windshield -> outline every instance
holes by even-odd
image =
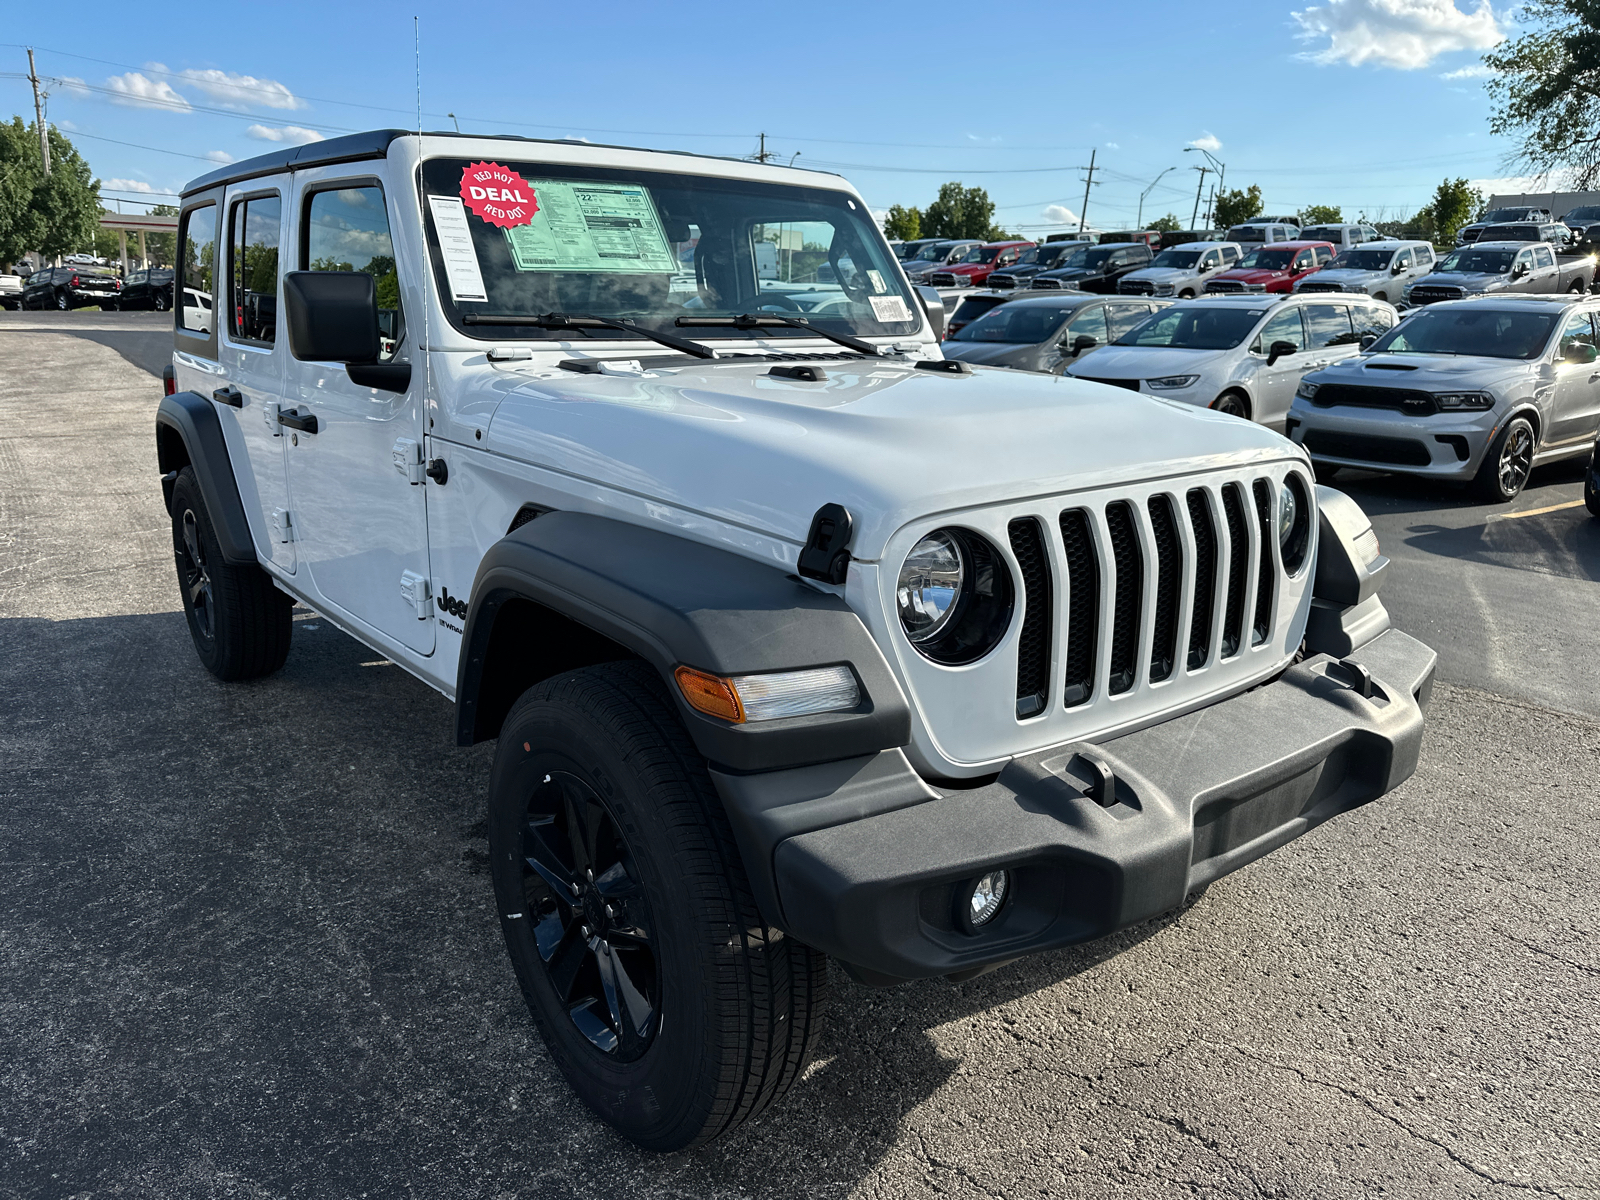
[[[1464,248],[1447,254],[1436,269],[1441,273],[1464,273],[1505,274],[1509,272],[1517,252],[1513,250],[1488,250]]]
[[[1288,267],[1295,252],[1290,250],[1278,249],[1262,249],[1253,251],[1242,258],[1236,265],[1241,268],[1248,268],[1282,270]]]
[[[1542,352],[1560,314],[1485,309],[1475,304],[1470,307],[1443,309],[1422,309],[1379,339],[1370,349],[1371,353],[1408,353],[1458,355],[1530,360]]]
[[[977,246],[968,252],[959,262],[964,263],[979,263],[986,264],[992,262],[1000,252],[1000,247]]]
[[[1201,252],[1175,249],[1160,252],[1151,262],[1151,267],[1193,268],[1200,260]]]
[[[1081,245],[1069,250],[1060,252],[1052,265],[1052,269],[1076,269],[1084,267],[1088,261],[1089,249]],[[1105,256],[1100,254],[1100,259]]]
[[[1067,242],[1039,247],[1037,251],[1038,255],[1037,262],[1042,266],[1061,266],[1065,257],[1075,251],[1085,248],[1083,243]]]
[[[1563,220],[1569,223],[1579,223],[1600,221],[1600,206],[1581,206],[1568,212]]]
[[[1038,344],[1054,336],[1078,306],[1073,304],[1062,306],[1012,303],[995,307],[959,331],[952,340],[964,342],[991,342],[1015,344]]]
[[[831,332],[872,335],[911,333],[919,328],[918,305],[864,204],[839,190],[670,173],[523,162],[481,164],[439,157],[424,163],[429,241],[439,293],[452,322],[479,338],[572,340],[575,330],[494,325],[492,316],[585,315],[636,322],[643,327],[692,339],[808,336],[803,329],[694,329],[692,318],[736,316],[760,311],[805,317]],[[597,330],[586,336],[615,341],[618,331]]]
[[[916,254],[914,261],[942,262],[950,248],[948,244],[935,243],[924,247]]]
[[[1263,314],[1263,310],[1190,304],[1166,309],[1116,340],[1117,345],[1216,350],[1236,348],[1251,334]]]
[[[1330,264],[1330,268],[1374,271],[1387,269],[1396,251],[1392,249],[1377,250],[1368,249],[1364,250],[1349,250],[1336,256]]]
[[[1489,211],[1482,219],[1480,223],[1489,224],[1504,222],[1513,222],[1527,219],[1533,210],[1526,208],[1503,208]]]

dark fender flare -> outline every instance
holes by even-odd
[[[658,669],[692,739],[709,761],[736,772],[768,770],[864,755],[905,744],[910,738],[910,707],[884,656],[858,616],[838,596],[813,588],[779,568],[669,532],[582,513],[554,512],[520,526],[488,550],[474,579],[458,671],[457,740],[463,746],[498,736],[497,711],[479,712],[485,681],[496,669],[489,657],[496,623],[511,601],[525,601],[556,614],[551,636],[580,625]],[[862,689],[862,702],[855,710],[735,725],[689,708],[672,678],[680,664],[725,676],[841,664],[850,665]],[[539,637],[536,620],[526,636]]]
[[[156,418],[158,460],[163,476],[174,473],[184,465],[192,466],[226,562],[230,564],[257,563],[257,556],[217,413],[212,403],[194,392],[181,392],[161,398]],[[171,482],[164,482],[164,499],[170,513]],[[173,444],[174,437],[181,445],[183,458]]]

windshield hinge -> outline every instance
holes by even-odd
[[[395,468],[411,485],[421,485],[425,478],[425,466],[423,462],[420,444],[416,440],[409,438],[398,438],[392,448],[392,461]]]

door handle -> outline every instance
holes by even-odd
[[[243,396],[236,387],[229,385],[213,391],[212,395],[213,401],[237,408],[243,408]]]
[[[313,434],[318,432],[318,418],[312,413],[302,413],[294,409],[280,411],[278,415],[278,421],[280,425],[296,430]]]

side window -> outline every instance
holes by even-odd
[[[1558,352],[1563,358],[1573,346],[1581,344],[1596,346],[1593,324],[1589,312],[1577,312],[1569,317],[1562,331]]]
[[[1381,334],[1388,331],[1394,325],[1394,317],[1388,309],[1374,305],[1359,305],[1352,308],[1351,315],[1354,331],[1358,338],[1367,334]]]
[[[1401,249],[1395,256],[1391,265],[1392,269],[1396,267],[1401,268],[1408,269],[1413,265],[1412,260],[1412,251],[1408,249]]]
[[[180,230],[180,283],[179,324],[182,329],[209,335],[215,332],[212,305],[215,277],[216,206],[212,203],[185,212]]]
[[[306,200],[301,241],[302,269],[310,271],[360,271],[374,276],[378,308],[381,345],[380,362],[391,358],[404,333],[396,263],[382,190],[374,184],[315,191]]]
[[[1534,247],[1537,265],[1542,268],[1548,268],[1555,266],[1553,254],[1550,248],[1546,246]]]
[[[275,341],[282,204],[277,194],[236,201],[232,206],[229,239],[229,277],[232,299],[228,314],[230,333],[239,339],[269,344]]]
[[[1315,264],[1315,253],[1311,250],[1304,250],[1297,254],[1294,260],[1292,269],[1296,271],[1310,270]]]
[[[1268,321],[1259,336],[1258,343],[1262,354],[1269,354],[1273,344],[1277,342],[1287,342],[1293,344],[1297,352],[1305,348],[1305,340],[1301,317],[1301,308],[1297,306],[1277,313]]]
[[[1203,256],[1198,269],[1203,272],[1213,270],[1219,266],[1220,260],[1216,252],[1209,252]]]
[[[1108,330],[1108,341],[1115,341],[1130,331],[1149,315],[1149,306],[1144,304],[1110,304],[1105,307]]]
[[[1351,344],[1357,340],[1351,322],[1348,308],[1344,305],[1322,304],[1311,304],[1303,308],[1307,339],[1307,348],[1313,350],[1325,347]]]
[[[1318,266],[1322,266],[1330,262],[1334,255],[1334,250],[1330,247],[1318,247],[1315,251],[1315,261]]]
[[[1105,344],[1108,339],[1106,312],[1106,305],[1095,304],[1072,318],[1067,324],[1064,341],[1069,345],[1078,337],[1087,336],[1095,338],[1097,346]]]

